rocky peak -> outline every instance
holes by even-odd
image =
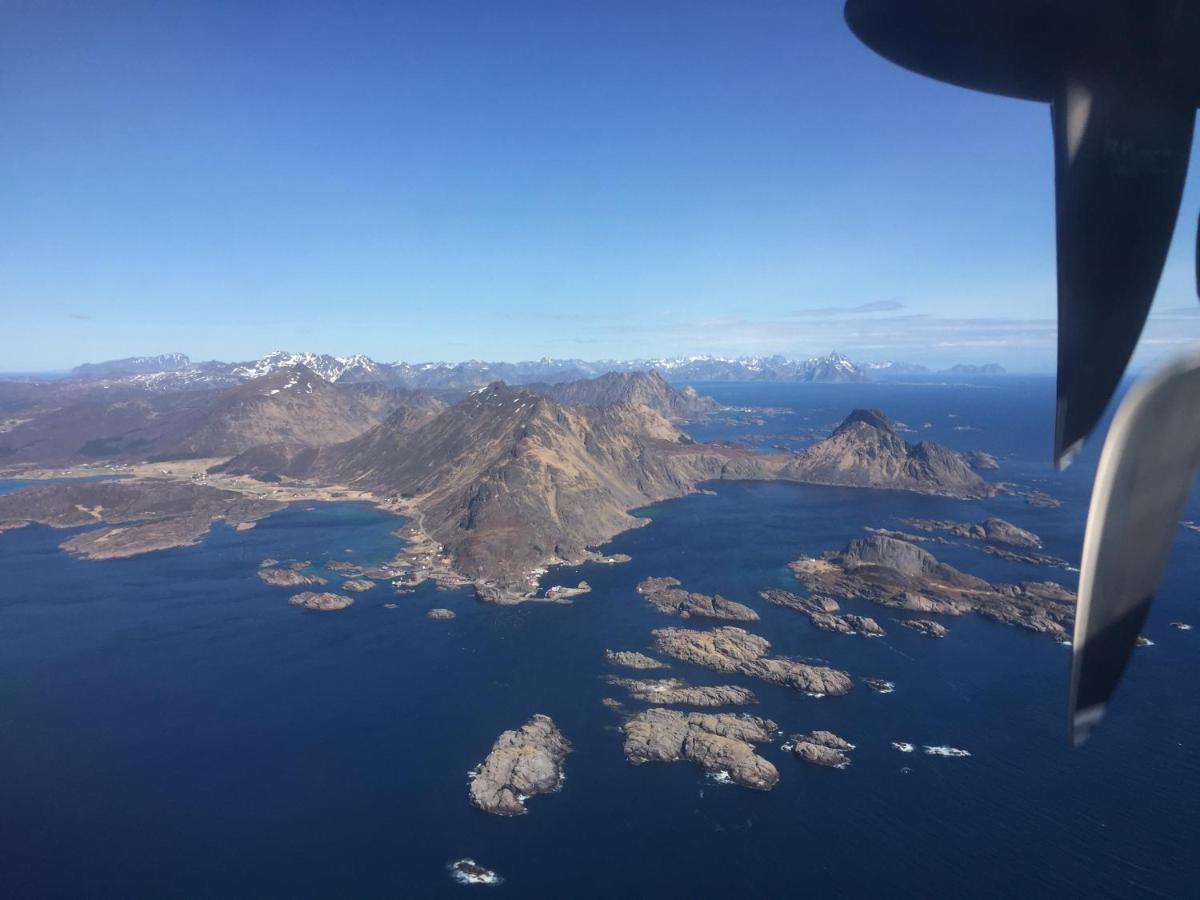
[[[891,436],[896,436],[896,431],[888,417],[878,409],[865,409],[859,408],[853,410],[839,425],[833,432],[835,436],[849,430],[859,424],[865,425]]]
[[[564,405],[602,407],[625,403],[640,404],[670,419],[679,420],[700,418],[720,407],[712,398],[700,395],[692,389],[676,390],[656,371],[613,371],[595,378],[548,385],[531,385],[530,389]]]
[[[925,441],[911,446],[896,431],[889,419],[878,409],[854,409],[829,437],[807,448],[785,467],[784,477],[807,482],[869,487],[882,487],[959,497],[981,497],[994,495],[996,488],[973,471],[961,453]]]

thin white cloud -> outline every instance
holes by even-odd
[[[799,317],[812,317],[835,316],[865,314],[898,310],[904,308],[904,304],[898,300],[890,299],[870,302],[853,306],[837,307],[824,307],[794,310],[791,315]]]

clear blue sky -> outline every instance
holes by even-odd
[[[838,348],[859,359],[899,358],[936,363],[995,360],[1023,370],[1052,368],[1055,313],[1051,143],[1047,108],[953,89],[898,70],[861,47],[842,24],[840,0],[772,2],[320,2],[75,2],[10,0],[0,5],[0,210],[0,370],[53,369],[87,360],[178,350],[197,358],[248,359],[278,347],[404,360],[768,353],[807,355]],[[1149,354],[1200,334],[1200,313],[1189,273],[1200,191],[1191,187],[1148,336]]]

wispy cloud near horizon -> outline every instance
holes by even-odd
[[[822,317],[852,315],[894,311],[905,308],[905,304],[895,299],[870,302],[853,306],[833,307],[824,307],[794,310],[790,315],[798,317]]]

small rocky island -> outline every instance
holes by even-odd
[[[477,884],[494,885],[501,883],[503,879],[494,872],[476,863],[473,859],[465,858],[452,863],[449,868],[452,875],[457,882],[464,885],[473,885]]]
[[[630,763],[690,761],[712,776],[727,779],[738,785],[759,790],[771,790],[780,777],[774,765],[754,752],[753,745],[768,742],[779,729],[773,721],[755,717],[725,713],[687,713],[661,708],[652,708],[636,714],[624,723],[624,752]]]
[[[993,620],[1047,634],[1060,640],[1066,638],[1074,620],[1075,595],[1054,582],[1024,582],[1017,584],[993,584],[938,561],[933,555],[914,544],[874,533],[867,538],[853,540],[841,552],[828,552],[817,558],[803,557],[789,564],[795,575],[811,591],[843,598],[863,597],[886,606],[916,612],[958,616],[974,611]]]
[[[302,571],[311,565],[310,561],[304,560],[287,563],[279,563],[272,561],[264,561],[257,571],[257,576],[264,584],[283,587],[296,587],[327,584],[326,580],[314,574]]]
[[[711,596],[687,591],[681,588],[679,579],[668,577],[653,577],[643,580],[637,587],[637,591],[660,612],[679,615],[683,618],[699,617],[730,621],[750,622],[759,620],[758,614],[749,607],[718,595]]]
[[[821,630],[842,634],[875,637],[885,636],[885,631],[873,618],[850,614],[841,614],[839,604],[830,597],[818,596],[803,597],[783,589],[773,589],[760,592],[762,598],[773,604],[807,614],[812,624]]]
[[[667,665],[644,654],[634,651],[614,651],[610,649],[605,651],[606,661],[613,665],[638,670],[647,670],[667,668]]]
[[[354,603],[353,599],[344,595],[328,592],[303,592],[292,596],[289,600],[290,604],[317,611],[336,611],[345,609]]]
[[[456,618],[456,613],[450,609],[442,608],[432,608],[426,614],[427,618],[435,620],[451,620]]]
[[[564,779],[563,764],[572,747],[549,716],[536,714],[518,729],[504,732],[497,738],[484,762],[474,771],[469,788],[469,801],[479,809],[502,817],[526,814],[525,801],[533,796],[558,791]]]
[[[850,759],[848,755],[856,746],[829,731],[814,731],[808,734],[794,735],[787,741],[796,757],[815,765],[841,769],[850,765]]]
[[[902,622],[903,626],[917,632],[933,638],[945,638],[949,633],[947,628],[943,625],[935,621],[924,619],[909,619]]]
[[[982,551],[992,556],[1012,562],[1038,566],[1068,567],[1068,563],[1061,558],[1040,552],[1042,545],[1041,538],[1036,534],[1004,520],[992,517],[977,523],[965,523],[956,521],[911,519],[905,521],[911,528],[926,533],[943,533],[976,542]],[[920,541],[922,536],[900,536],[904,539]],[[944,538],[938,536],[937,541],[941,543],[950,543]]]
[[[944,520],[907,519],[904,523],[919,531],[930,533],[943,532],[962,538],[1027,549],[1039,549],[1042,544],[1040,536],[1000,518],[991,517],[976,523],[967,523]]]
[[[608,683],[626,690],[632,698],[646,703],[703,707],[714,707],[757,703],[756,695],[749,689],[733,685],[710,686],[694,686],[680,678],[669,678],[653,680],[642,680],[608,676]]]
[[[846,672],[782,657],[769,656],[770,644],[766,639],[731,625],[708,631],[698,631],[681,628],[666,628],[653,631],[658,651],[677,660],[699,665],[721,672],[741,674],[774,684],[790,687],[812,696],[841,695],[849,692],[854,684]]]

